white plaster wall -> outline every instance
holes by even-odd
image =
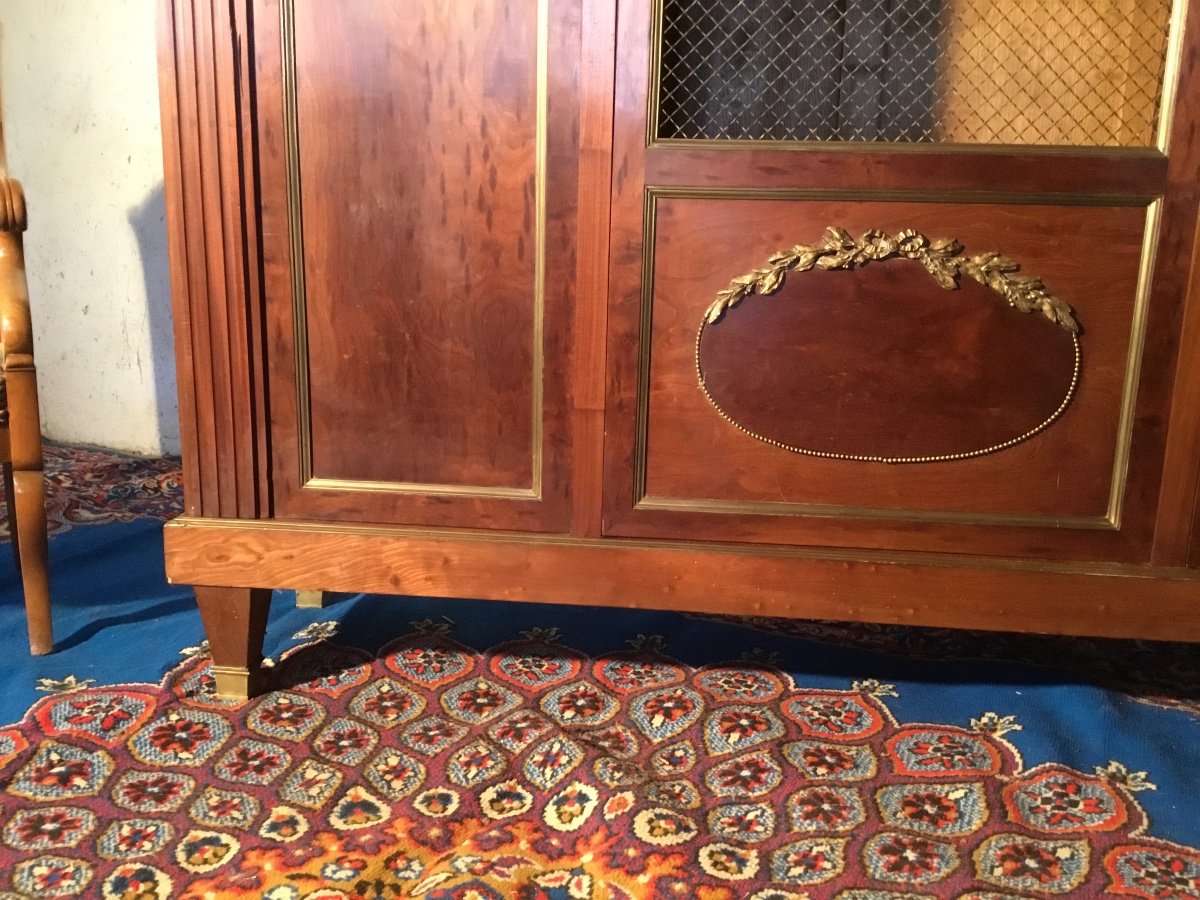
[[[24,184],[30,225],[25,237],[44,434],[53,438],[149,454],[178,451],[179,433],[172,349],[162,183],[162,160],[156,66],[154,0],[0,0],[0,73],[9,174]]]

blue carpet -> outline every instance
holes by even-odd
[[[874,678],[897,689],[887,703],[900,722],[933,722],[963,725],[987,712],[1016,717],[1021,729],[1005,736],[1021,750],[1027,768],[1052,760],[1087,772],[1114,759],[1158,786],[1138,795],[1150,818],[1149,835],[1195,846],[1200,843],[1200,717],[1190,710],[1162,708],[1139,702],[1118,691],[1088,683],[1087,678],[1004,658],[981,660],[928,660],[753,629],[732,623],[651,611],[606,612],[574,607],[339,595],[324,610],[297,610],[290,592],[275,592],[265,650],[273,658],[308,638],[300,632],[317,622],[338,622],[338,642],[373,650],[408,630],[412,620],[451,619],[456,640],[484,648],[533,627],[558,627],[565,643],[590,652],[614,651],[638,634],[662,634],[668,654],[691,665],[733,660],[752,650],[769,654],[803,686],[848,689],[852,682]],[[168,584],[163,576],[162,522],[144,519],[75,528],[50,539],[57,652],[42,658],[28,657],[22,602],[10,552],[0,545],[0,724],[16,722],[39,697],[39,680],[94,679],[96,683],[155,682],[181,660],[180,650],[201,643],[203,632],[190,588]],[[1113,652],[1130,645],[1112,641]]]

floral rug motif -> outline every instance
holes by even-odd
[[[182,512],[182,489],[179,458],[143,458],[109,451],[45,442],[43,446],[48,532],[52,535],[70,530],[75,525],[127,521],[137,518],[169,519]],[[10,536],[7,515],[7,498],[0,500],[0,540],[8,540]]]
[[[990,632],[957,629],[748,616],[708,616],[704,617],[770,633],[894,654],[910,659],[1014,661],[1068,672],[1085,681],[1125,693],[1140,702],[1200,715],[1200,644]]]
[[[964,630],[758,617],[710,617],[768,632],[901,655],[907,658],[1016,661],[1072,672],[1082,679],[1125,693],[1142,702],[1200,715],[1200,654],[1197,645],[979,632]],[[113,451],[44,442],[48,531],[57,535],[77,525],[148,519],[167,520],[182,512],[182,478],[179,458],[141,458]],[[0,497],[0,542],[9,538],[7,520]]]
[[[430,900],[638,898],[903,900],[1071,897],[1200,898],[1200,850],[1153,839],[1137,793],[1154,785],[1115,760],[1088,773],[1049,763],[1028,770],[1005,734],[1022,727],[1002,710],[982,710],[964,723],[898,723],[887,706],[893,686],[866,680],[838,689],[809,689],[759,656],[695,668],[669,657],[660,638],[640,635],[627,649],[590,657],[562,643],[555,629],[534,629],[481,652],[455,640],[449,623],[425,621],[375,654],[318,640],[288,653],[271,669],[275,690],[243,704],[213,697],[208,659],[196,654],[169,673],[161,685],[97,686],[67,678],[13,727],[0,728],[0,897],[206,898],[263,897],[272,900],[421,897]]]

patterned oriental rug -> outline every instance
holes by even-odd
[[[741,616],[707,618],[777,634],[786,634],[828,644],[862,648],[910,658],[937,660],[989,660],[1051,667],[1108,687],[1146,703],[1185,710],[1200,717],[1200,648],[1190,644],[1059,637],[889,625]],[[63,534],[77,525],[111,524],[146,519],[166,521],[182,511],[182,485],[178,458],[143,458],[100,449],[48,442],[44,444],[48,522],[51,535]],[[0,542],[9,538],[4,502],[0,500]]]
[[[172,458],[147,459],[103,450],[46,442],[43,446],[48,532],[52,535],[64,533],[76,525],[100,524],[144,518],[169,519],[181,512],[182,485],[179,459]],[[0,539],[10,539],[7,515],[0,515]],[[0,512],[7,508],[0,504]]]
[[[737,617],[706,617],[771,633],[789,635],[827,644],[862,648],[910,658],[937,660],[988,660],[1051,667],[1106,686],[1147,703],[1185,710],[1200,717],[1200,647],[1190,644],[1059,637],[889,625],[741,616]],[[182,511],[182,485],[178,458],[142,458],[105,450],[48,442],[44,446],[49,533],[56,536],[78,525],[110,524],[145,519],[166,521]],[[9,539],[4,503],[0,501],[0,542]]]
[[[693,668],[665,654],[661,639],[645,635],[626,649],[589,657],[540,629],[483,650],[457,642],[448,623],[425,620],[377,654],[318,641],[289,652],[273,670],[277,689],[244,705],[214,699],[206,658],[198,654],[169,673],[162,684],[68,688],[39,702],[19,726],[0,731],[0,783],[4,784],[0,885],[20,896],[342,898],[419,897],[435,900],[670,897],[873,900],[1068,896],[1200,897],[1200,850],[1148,838],[1138,794],[1152,785],[1116,760],[1086,773],[1050,763],[1027,769],[1006,734],[1021,727],[1012,717],[984,710],[965,727],[939,723],[899,724],[887,708],[895,688],[871,679],[836,689],[809,690],[776,666],[754,658]]]
[[[338,596],[325,610],[297,610],[289,593],[276,594],[267,634],[274,690],[243,705],[214,699],[199,619],[189,589],[162,580],[161,520],[179,509],[177,463],[48,446],[49,504],[64,527],[51,540],[58,644],[47,658],[25,655],[22,610],[10,553],[0,553],[0,722],[0,770],[0,900],[18,897],[185,898],[265,897],[271,900],[420,897],[435,900],[640,898],[901,900],[905,898],[1200,897],[1200,648],[1186,645],[1052,638],[815,622],[735,619],[461,600]]]
[[[1137,701],[1166,708],[1180,709],[1200,717],[1200,646],[1192,644],[986,632],[968,630],[746,616],[709,617],[769,633],[788,635],[833,645],[852,646],[913,659],[990,661],[999,665],[1014,662],[1057,669],[1130,696]]]

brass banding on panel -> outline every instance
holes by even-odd
[[[288,221],[291,263],[291,291],[297,414],[298,480],[303,489],[314,491],[342,491],[506,500],[541,500],[543,480],[545,326],[549,72],[549,0],[537,0],[536,59],[536,114],[534,141],[534,262],[531,399],[532,411],[530,487],[500,487],[466,484],[433,484],[319,477],[313,470],[312,409],[300,165],[299,110],[296,49],[295,0],[279,0]]]

